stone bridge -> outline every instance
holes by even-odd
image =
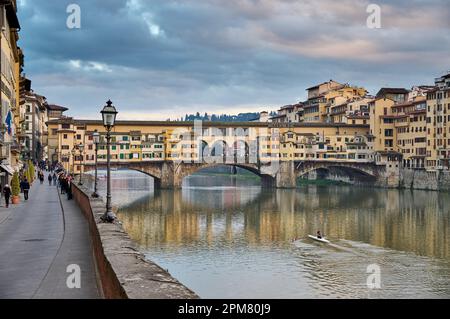
[[[328,161],[324,160],[320,161],[313,160],[311,161],[301,161],[295,162],[295,172],[296,178],[302,177],[312,172],[323,171],[327,171],[336,174],[344,175],[354,182],[362,182],[366,184],[372,184],[376,186],[391,187],[398,187],[399,183],[399,165],[392,164],[388,165],[377,165],[373,162],[362,162],[340,161]]]
[[[215,167],[223,165],[237,167],[250,171],[261,177],[262,187],[291,188],[297,186],[294,173],[294,162],[274,162],[266,164],[236,163],[196,163],[168,161],[152,161],[144,162],[140,162],[111,162],[111,168],[116,169],[126,169],[138,171],[153,177],[155,181],[155,187],[166,189],[181,188],[183,179],[193,174],[202,169]],[[94,165],[90,164],[85,164],[85,170],[94,169]],[[98,163],[99,168],[106,168],[106,163]]]
[[[241,168],[252,172],[261,177],[261,183],[263,187],[272,188],[295,188],[297,179],[311,172],[321,170],[337,170],[351,177],[358,177],[365,181],[379,186],[398,187],[398,168],[389,168],[385,165],[376,165],[372,163],[317,161],[276,161],[268,163],[259,163],[255,164],[249,163],[196,163],[169,161],[141,161],[139,162],[111,162],[111,168],[116,169],[128,169],[138,171],[153,177],[155,181],[155,188],[170,189],[174,189],[181,188],[183,179],[193,174],[202,169],[226,165]],[[90,164],[85,164],[85,170],[94,169],[94,165]],[[98,164],[98,168],[106,168],[106,163],[102,162]]]

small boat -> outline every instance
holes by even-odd
[[[331,242],[326,239],[322,237],[323,238],[318,238],[317,236],[309,235],[308,236],[308,237],[316,241],[318,241],[324,243],[329,243]]]

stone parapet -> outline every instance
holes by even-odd
[[[99,284],[105,298],[110,299],[194,299],[199,298],[196,294],[175,279],[166,271],[153,262],[146,260],[143,254],[138,250],[136,245],[125,231],[120,223],[109,224],[101,222],[100,218],[105,210],[105,204],[103,200],[90,198],[91,191],[82,186],[72,185],[73,195],[75,199],[89,223],[89,229],[93,245],[93,251],[98,273]]]

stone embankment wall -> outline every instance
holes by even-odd
[[[105,298],[110,299],[194,299],[199,296],[176,280],[166,271],[157,265],[145,259],[143,254],[139,252],[135,244],[124,230],[120,223],[102,223],[100,219],[105,210],[105,203],[100,199],[91,199],[89,190],[76,185],[72,185],[74,198],[88,220],[98,274],[99,284]]]
[[[387,170],[385,171],[380,170],[380,175],[376,180],[368,176],[359,176],[350,171],[344,171],[341,169],[330,169],[319,171],[312,171],[302,177],[310,180],[323,179],[342,182],[354,185],[371,186],[393,188],[427,190],[442,191],[450,191],[450,171],[431,171],[407,169],[395,167],[385,169]]]
[[[450,191],[450,172],[446,171],[428,171],[422,170],[400,169],[400,187],[410,189],[434,190],[439,191]]]

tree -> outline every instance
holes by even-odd
[[[23,177],[26,178],[31,184],[30,172],[29,174],[29,169],[26,169],[24,172]]]
[[[29,160],[28,165],[28,175],[29,179],[28,179],[31,184],[34,181],[35,177],[35,169],[34,165],[31,160]]]
[[[20,194],[20,183],[18,171],[13,174],[13,177],[11,183],[11,191],[13,196],[19,196]]]

